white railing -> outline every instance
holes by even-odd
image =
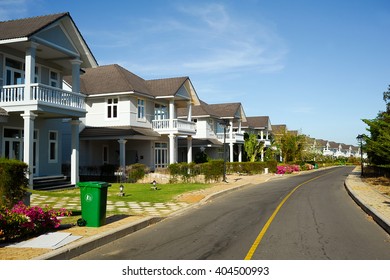
[[[230,133],[228,132],[226,132],[226,141],[231,142],[231,141],[236,142],[243,142],[244,140],[244,135],[243,133],[235,132],[232,133],[232,138],[230,137]],[[224,133],[217,133],[217,137],[222,143],[224,138]]]
[[[40,101],[58,105],[62,107],[64,106],[74,108],[81,109],[85,109],[85,96],[79,93],[71,92],[67,91],[57,88],[41,84],[32,84],[30,96],[25,96],[25,86],[21,85],[5,86],[1,88],[0,95],[0,103],[13,103],[22,101],[26,102],[31,101]]]
[[[25,100],[24,99],[24,85],[15,85],[13,86],[3,86],[3,88],[1,88],[0,97],[0,102],[5,103],[17,102]]]
[[[196,131],[196,125],[194,122],[186,121],[187,120],[173,119],[172,122],[172,126],[169,119],[165,119],[161,120],[153,120],[152,123],[152,128],[158,131],[172,131],[176,130],[177,132],[186,131]]]

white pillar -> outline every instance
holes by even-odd
[[[187,162],[190,163],[192,162],[192,136],[188,136],[187,139]]]
[[[175,163],[175,137],[176,139],[175,135],[171,134],[167,137],[169,137],[169,164],[171,164]]]
[[[242,144],[238,144],[238,162],[242,162]]]
[[[28,166],[28,172],[27,176],[29,183],[29,188],[33,189],[33,152],[34,122],[36,115],[30,111],[25,111],[25,113],[20,115],[23,117],[24,121],[24,148],[23,155],[24,161]]]
[[[24,100],[31,100],[31,84],[34,83],[35,73],[35,63],[36,49],[38,45],[37,43],[32,42],[30,46],[26,49],[25,64],[25,82],[24,80],[25,85],[24,96]]]
[[[234,143],[233,142],[233,122],[231,119],[229,129],[229,134],[230,144],[229,142],[230,150],[230,162],[233,162],[234,160],[234,156],[233,158],[234,153],[232,152],[234,152],[233,147]]]
[[[173,126],[173,121],[175,117],[175,110],[174,103],[174,99],[170,99],[172,100],[169,100],[169,128],[171,131],[174,127]]]
[[[78,59],[73,59],[75,60],[71,60],[72,68],[72,92],[80,93],[80,66],[82,62],[82,61]]]
[[[192,103],[190,102],[188,102],[187,107],[187,113],[188,111],[187,116],[187,121],[191,121],[192,117]]]
[[[81,122],[80,120],[76,119],[75,119],[71,121],[71,184],[77,184],[79,181],[79,126]]]
[[[120,157],[119,162],[120,160],[120,166],[123,172],[125,171],[126,163],[126,149],[125,145],[127,142],[127,140],[121,139],[119,139],[118,142],[120,145],[120,150],[119,148],[120,153]]]

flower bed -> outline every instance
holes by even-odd
[[[10,209],[4,207],[0,207],[0,241],[6,241],[33,236],[47,232],[60,226],[60,221],[58,217],[70,216],[71,212],[64,209],[55,210],[48,207],[45,208],[25,206],[21,201]]]

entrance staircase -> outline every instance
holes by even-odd
[[[63,175],[59,175],[57,176],[56,176],[37,177],[33,179],[33,189],[36,190],[43,190],[47,191],[60,190],[73,188],[76,186],[72,184],[71,183],[68,177]]]

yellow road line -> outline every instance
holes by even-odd
[[[262,239],[279,211],[284,204],[288,199],[299,187],[326,175],[330,173],[334,172],[333,170],[332,172],[328,172],[319,176],[313,178],[300,184],[290,191],[277,207],[264,226],[255,240],[248,252],[244,260],[251,260]]]

